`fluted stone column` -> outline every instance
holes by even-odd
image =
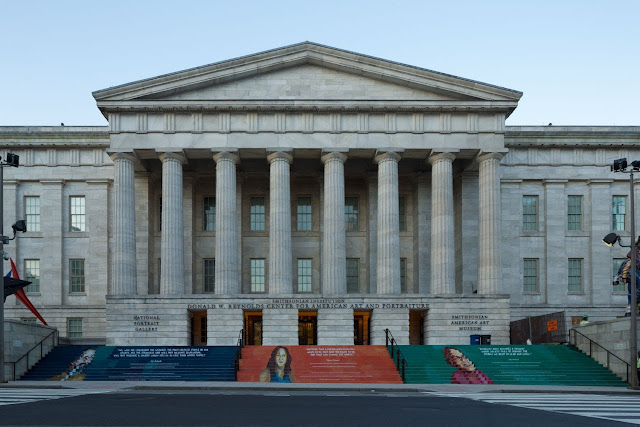
[[[267,159],[270,165],[270,201],[269,224],[269,277],[268,286],[270,294],[289,294],[293,292],[292,283],[292,255],[291,222],[290,181],[290,164],[292,160],[292,155],[279,150],[268,155]]]
[[[236,165],[239,161],[238,155],[231,152],[218,152],[212,157],[216,163],[216,204],[215,281],[215,294],[230,295],[240,293],[240,269],[238,253],[238,215],[236,201]]]
[[[113,275],[113,282],[110,295],[133,295],[137,294],[136,238],[135,213],[135,192],[134,165],[137,159],[133,153],[114,152],[109,154],[114,163],[114,226]]]
[[[401,290],[400,279],[399,218],[398,170],[399,154],[395,152],[385,152],[376,156],[375,160],[378,165],[378,201],[377,224],[377,294],[400,294]]]
[[[453,199],[452,166],[455,155],[451,153],[435,153],[430,156],[428,161],[432,166],[432,202],[431,235],[431,292],[435,294],[444,294],[455,293],[455,265],[454,230]]]
[[[499,294],[502,290],[502,276],[500,254],[500,186],[499,163],[504,154],[501,153],[488,153],[478,156],[476,160],[479,164],[479,212],[478,263],[478,294]]]
[[[323,238],[322,293],[327,294],[346,294],[346,246],[345,223],[345,196],[344,163],[348,157],[343,153],[337,152],[330,152],[321,157],[324,164],[324,223]]]
[[[183,210],[182,206],[183,186],[183,176],[182,165],[187,160],[181,152],[162,152],[159,156],[162,163],[162,204],[161,271],[160,293],[164,295],[176,295],[184,293],[184,285]]]

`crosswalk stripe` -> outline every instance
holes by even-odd
[[[612,420],[640,425],[640,396],[622,396],[583,394],[522,393],[513,394],[501,393],[472,393],[422,392],[426,394],[444,397],[466,398],[493,404],[501,404],[525,408],[557,412],[594,418]]]
[[[71,389],[18,389],[4,388],[0,390],[0,406],[34,402],[44,400],[49,400],[93,394],[104,393],[109,391],[107,390],[93,390]]]

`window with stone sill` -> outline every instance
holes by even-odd
[[[347,293],[359,293],[359,259],[347,259],[346,262],[347,289]]]
[[[40,265],[38,259],[24,259],[25,269],[25,280],[33,283],[24,288],[26,293],[40,293]]]
[[[24,198],[25,210],[25,216],[27,228],[28,232],[40,232],[40,197],[36,196],[27,196]]]
[[[539,259],[523,259],[523,291],[527,293],[539,293]]]
[[[359,231],[359,208],[358,197],[345,197],[345,226],[346,231]]]
[[[266,292],[266,278],[265,263],[265,259],[250,259],[250,274],[251,292],[256,293],[262,293]]]
[[[203,259],[203,270],[204,288],[204,292],[209,293],[213,293],[215,290],[215,259]]]
[[[297,231],[312,231],[312,206],[311,202],[312,200],[310,196],[301,196],[297,198]]]
[[[401,293],[407,293],[406,272],[406,259],[402,258],[401,260],[400,258],[400,277]]]
[[[399,230],[402,231],[406,231],[407,226],[406,221],[406,198],[404,197],[399,197]]]
[[[70,259],[70,293],[81,293],[85,292],[85,259]]]
[[[568,222],[567,226],[569,231],[582,231],[582,196],[568,196]]]
[[[312,291],[312,259],[297,259],[297,270],[298,292],[301,293],[308,293]]]
[[[523,204],[523,218],[522,231],[538,231],[538,196],[523,196],[522,202]]]
[[[250,197],[250,231],[265,231],[266,218],[265,203],[265,197]]]
[[[568,291],[571,293],[581,293],[583,290],[582,282],[583,280],[583,259],[574,258],[568,260]]]
[[[68,318],[68,338],[83,338],[83,318]]]
[[[612,196],[612,231],[624,231],[626,228],[626,196]]]
[[[215,197],[204,197],[203,202],[203,231],[216,231],[216,201]]]
[[[85,200],[85,196],[70,196],[70,212],[71,228],[70,228],[72,232],[86,232]]]

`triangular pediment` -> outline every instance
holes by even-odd
[[[522,93],[492,85],[312,43],[306,42],[295,45],[182,71],[94,92],[94,96],[103,112],[111,107],[167,105],[173,101],[183,107],[191,102],[202,104],[228,101],[310,101],[344,103],[373,101],[448,102],[476,103],[481,102],[499,102],[503,106],[515,107]]]

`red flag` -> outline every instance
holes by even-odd
[[[15,292],[14,294],[22,303],[26,307],[45,325],[47,325],[46,321],[43,319],[37,310],[30,301],[25,293],[23,288]],[[12,259],[10,259],[12,275],[12,277],[16,279],[20,279],[18,274],[17,269]]]

